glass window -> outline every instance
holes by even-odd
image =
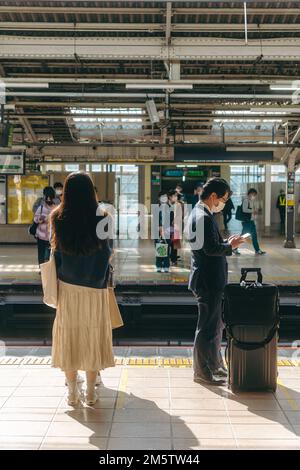
[[[5,224],[6,222],[6,177],[4,176],[0,176],[0,224]]]
[[[32,208],[36,200],[40,197],[42,197],[43,188],[49,184],[48,176],[38,175],[27,175],[25,176],[15,175],[13,176],[9,176],[7,180],[8,190],[8,201],[7,220],[9,224],[29,224],[32,222],[33,216]]]
[[[79,170],[79,164],[66,164],[65,167],[65,171],[70,172],[80,171]]]
[[[43,172],[49,172],[47,171],[56,172],[61,172],[62,170],[62,165],[60,164],[44,164],[43,166],[42,164]]]
[[[119,200],[117,192],[116,193],[116,197],[115,206],[119,212],[119,234],[126,237],[130,226],[137,226],[138,220],[138,192],[139,188],[138,181],[138,166],[134,165],[115,165],[116,179],[118,179],[120,183],[120,193],[121,199]]]
[[[233,191],[232,200],[236,208],[240,204],[242,199],[245,195],[250,184],[255,187],[257,183],[264,182],[265,180],[265,169],[264,165],[230,165],[230,173],[231,171],[230,184],[231,190]]]
[[[286,182],[286,169],[285,165],[272,165],[271,168],[271,181],[274,182]]]
[[[92,171],[93,172],[101,172],[102,170],[102,165],[100,164],[93,164],[91,165]]]

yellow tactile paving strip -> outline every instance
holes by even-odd
[[[173,367],[181,368],[188,367],[186,368],[192,367],[193,362],[191,358],[163,358],[159,357],[155,358],[143,358],[139,357],[121,358],[115,358],[115,364],[118,366],[159,367],[164,367],[168,368]],[[21,357],[5,356],[0,359],[0,365],[51,365],[51,357],[49,356],[41,358],[39,357]],[[292,359],[287,359],[279,358],[276,364],[281,367],[284,366],[295,367],[300,366],[300,360]]]

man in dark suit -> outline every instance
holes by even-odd
[[[232,250],[238,248],[244,241],[240,235],[234,235],[225,241],[221,236],[213,214],[222,211],[231,193],[229,186],[226,181],[220,178],[211,178],[203,187],[200,201],[193,210],[189,218],[188,229],[188,236],[191,246],[191,269],[189,281],[189,288],[197,298],[199,314],[194,343],[193,357],[194,365],[194,381],[217,385],[223,384],[228,371],[224,368],[221,352],[221,344],[223,328],[222,317],[222,303],[223,291],[227,281],[227,265],[226,256],[232,255]]]

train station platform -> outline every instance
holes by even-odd
[[[180,258],[177,267],[172,267],[169,273],[156,273],[154,243],[150,240],[121,240],[115,242],[114,264],[115,268],[115,284],[123,286],[186,285],[188,280],[190,261],[190,251],[188,246],[184,246],[179,252]],[[297,249],[287,249],[283,247],[283,237],[261,238],[262,248],[268,253],[263,256],[255,255],[252,246],[247,242],[241,249],[241,255],[228,257],[229,269],[229,281],[238,281],[241,267],[261,267],[265,281],[281,285],[300,285],[300,237],[296,238]],[[0,285],[34,284],[40,284],[39,268],[37,262],[37,249],[35,245],[0,245]]]
[[[91,408],[82,403],[75,408],[67,406],[63,372],[50,366],[50,347],[32,347],[6,348],[3,343],[0,354],[0,449],[99,449],[103,450],[120,449],[164,450],[215,449],[300,449],[300,371],[299,348],[279,348],[279,368],[278,387],[276,393],[260,392],[233,394],[226,386],[218,387],[205,386],[194,383],[191,365],[191,348],[115,348],[116,366],[102,371],[102,383],[99,389],[99,401]]]

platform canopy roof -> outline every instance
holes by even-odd
[[[81,149],[111,146],[110,157],[144,159],[172,159],[172,148],[174,144],[220,145],[274,148],[276,157],[287,161],[290,154],[298,155],[300,143],[300,2],[292,1],[244,2],[162,1],[2,0],[0,4],[0,99],[4,100],[4,120],[14,126],[13,144],[23,144],[33,149],[36,155],[51,154],[49,148],[55,146],[57,154],[68,146],[70,154],[80,154]]]

